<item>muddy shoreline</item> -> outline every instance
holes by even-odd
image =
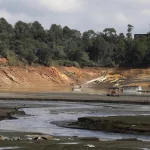
[[[118,97],[115,97],[103,95],[94,94],[82,93],[76,93],[72,92],[68,93],[56,93],[58,92],[40,93],[3,93],[1,91],[0,96],[0,100],[19,100],[36,101],[57,101],[74,102],[92,102],[101,103],[114,103],[131,104],[146,104],[150,105],[150,96],[148,95],[122,95]]]
[[[16,119],[18,118],[12,116],[15,114],[26,114],[24,112],[20,111],[19,111],[15,108],[0,108],[0,121],[10,119],[8,120],[12,119]]]
[[[57,125],[60,127],[70,128],[75,129],[94,130],[99,131],[104,131],[106,132],[131,134],[138,135],[146,135],[150,136],[150,116],[111,116],[109,117],[82,117],[77,119],[79,120],[75,121],[60,121],[52,122],[52,123]]]
[[[105,149],[106,150],[112,149],[117,150],[122,150],[123,147],[127,150],[135,149],[133,150],[143,149],[145,148],[150,149],[150,142],[144,142],[133,139],[106,141],[102,141],[101,139],[95,138],[88,138],[68,137],[55,137],[54,135],[53,140],[47,141],[43,140],[23,141],[1,141],[0,144],[0,148],[3,147],[12,147],[16,146],[19,147],[18,150],[25,149],[39,150],[43,149],[48,150],[48,149],[57,150],[65,149],[74,150],[81,149],[86,150],[88,149],[101,150]],[[38,93],[29,93],[31,94],[25,93],[0,93],[0,99],[3,100],[19,100],[44,101],[45,99],[49,101],[57,101],[78,102],[102,102],[100,98],[108,98],[107,96],[95,95],[88,94],[68,93]],[[7,104],[5,108],[0,108],[0,112],[4,113],[0,113],[3,117],[0,116],[0,120],[7,119],[11,119],[9,115],[12,115],[20,113],[18,110],[22,104],[18,104],[20,105],[16,108],[17,107],[7,107]],[[37,134],[35,133],[22,133],[16,132],[10,131],[12,132],[6,131],[0,131],[0,135],[5,135],[13,137],[20,136],[24,136],[28,134]],[[103,102],[108,102],[112,103],[111,98],[115,100],[115,97],[110,97],[109,96],[110,100],[106,100]],[[125,102],[121,101],[121,97],[119,97],[119,99],[117,98],[116,102],[120,99],[121,104]],[[136,97],[131,96],[132,100],[135,98],[136,100]],[[87,146],[92,146],[90,145],[94,146],[95,147],[91,148]],[[136,101],[135,104],[136,104],[140,101]],[[73,98],[70,100],[71,96]],[[86,100],[87,96],[89,98]],[[141,104],[145,104],[147,103],[143,103]],[[21,111],[21,115],[23,115],[22,113]],[[14,119],[16,118],[11,118]]]

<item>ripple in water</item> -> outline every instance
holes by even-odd
[[[92,103],[75,103],[55,102],[36,102],[32,103],[32,105],[34,107],[34,105],[38,106],[40,108],[26,108],[22,109],[27,114],[32,116],[24,117],[20,117],[16,120],[4,120],[0,122],[0,129],[5,130],[21,131],[26,132],[32,132],[48,134],[56,136],[68,136],[89,137],[98,137],[98,138],[110,140],[111,139],[133,138],[138,138],[139,140],[143,140],[147,141],[150,140],[150,136],[142,136],[138,135],[122,134],[111,133],[96,131],[92,131],[76,129],[62,128],[50,123],[50,122],[57,121],[72,120],[76,120],[80,117],[87,116],[107,116],[128,115],[150,115],[150,106],[137,105],[117,104]],[[27,105],[31,104],[31,102],[26,101],[22,102]],[[11,102],[14,106],[16,102],[17,105],[17,101],[13,101],[15,102]],[[47,105],[47,107],[43,107],[43,105]]]

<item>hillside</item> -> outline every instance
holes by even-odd
[[[0,70],[0,90],[3,91],[30,91],[28,92],[35,91],[71,91],[71,86],[70,86],[72,83],[79,84],[83,83],[94,78],[96,78],[102,75],[107,70],[109,71],[109,69],[105,69],[99,68],[100,69],[94,68],[88,68],[80,69],[73,67],[41,67],[43,66],[35,67],[30,66],[28,67],[1,67]]]
[[[87,67],[83,68],[69,67],[46,67],[40,66],[34,67],[30,66],[24,67],[10,67],[6,66],[8,67],[0,67],[0,91],[18,91],[39,92],[60,91],[64,92],[67,91],[71,91],[71,86],[69,86],[73,83],[76,84],[80,84],[84,87],[91,87],[96,89],[97,90],[105,90],[109,87],[115,85],[140,85],[144,87],[145,88],[149,88],[150,82],[150,68],[144,69],[122,69],[100,68],[91,68]]]
[[[113,86],[131,86],[142,86],[143,89],[149,90],[150,86],[150,68],[131,69],[124,68],[120,68],[116,69],[112,69],[108,74],[105,74],[96,79],[91,82],[91,81],[84,84],[92,87],[104,89],[106,90],[108,87]]]

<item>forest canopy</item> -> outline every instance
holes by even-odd
[[[17,65],[19,61],[30,65],[34,64],[38,64],[48,66],[60,65],[61,66],[75,66],[79,67],[88,66],[101,66],[112,67],[119,66],[146,65],[150,65],[150,36],[145,36],[134,39],[132,33],[134,26],[130,25],[131,24],[127,25],[127,34],[121,33],[117,34],[117,31],[113,28],[106,28],[101,32],[96,32],[92,30],[89,30],[83,33],[75,29],[71,29],[66,26],[62,28],[60,25],[52,24],[48,30],[44,29],[41,24],[37,21],[31,23],[27,23],[19,21],[13,26],[7,22],[4,18],[0,18],[0,57],[4,57],[8,59],[10,65]],[[148,32],[147,35],[150,35]]]

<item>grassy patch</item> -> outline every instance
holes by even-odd
[[[150,116],[116,116],[114,117],[84,117],[77,119],[79,120],[71,125],[77,125],[82,128],[93,130],[100,130],[114,132],[127,133],[142,134],[146,135],[150,135]]]

